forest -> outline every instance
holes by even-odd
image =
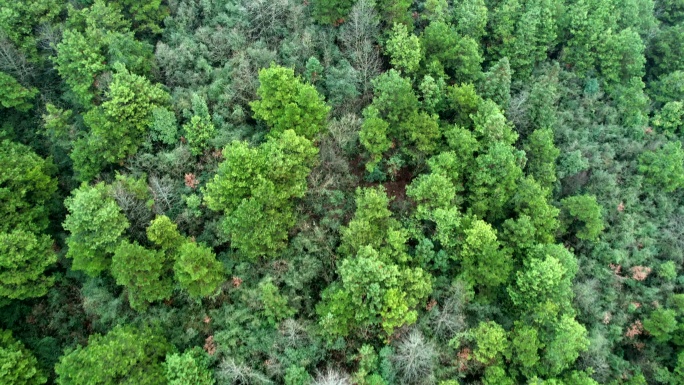
[[[684,384],[684,0],[0,0],[0,383],[4,385],[266,385],[597,385]]]

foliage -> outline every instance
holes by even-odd
[[[260,85],[257,93],[260,99],[250,104],[254,112],[256,118],[264,120],[274,133],[282,133],[288,130],[293,130],[297,134],[312,140],[323,126],[330,108],[324,104],[323,99],[312,85],[304,83],[296,77],[292,69],[276,66],[272,66],[259,71],[259,79]]]
[[[5,108],[14,108],[21,112],[25,112],[31,109],[33,105],[30,101],[38,94],[38,90],[34,88],[27,88],[23,86],[15,79],[11,76],[3,72],[0,72],[0,104]]]
[[[4,166],[0,172],[0,213],[4,219],[0,223],[0,232],[6,233],[18,229],[39,233],[47,228],[50,202],[57,189],[56,180],[52,178],[54,167],[50,159],[46,160],[41,158],[26,146],[6,140],[0,141],[0,160]]]
[[[0,233],[0,296],[13,299],[22,299],[40,297],[45,295],[53,284],[53,278],[46,276],[45,271],[53,265],[57,259],[52,248],[54,242],[48,235],[37,235],[33,233],[18,229],[8,233]]]
[[[47,378],[38,366],[38,362],[32,353],[25,348],[24,344],[14,338],[11,331],[3,329],[0,333],[0,379],[4,384],[19,385],[37,385],[47,383]]]
[[[588,240],[596,240],[601,232],[604,228],[601,206],[597,202],[595,196],[580,195],[566,198],[561,201],[563,209],[567,211],[569,220],[576,222],[579,221],[580,224],[576,234],[578,238]]]
[[[167,384],[172,385],[214,385],[215,381],[207,365],[206,353],[197,347],[191,350],[187,350],[182,354],[174,353],[167,355],[164,364],[166,375]]]
[[[387,42],[387,50],[391,58],[391,63],[394,68],[401,70],[408,74],[414,73],[419,67],[422,55],[420,41],[414,34],[409,35],[406,25],[402,24],[394,24],[390,38]]]
[[[130,243],[123,241],[115,249],[111,264],[111,272],[117,283],[126,287],[130,304],[132,308],[138,311],[145,311],[150,303],[159,300],[167,299],[171,296],[172,288],[171,280],[166,275],[165,267],[166,257],[163,252],[159,251],[148,250],[136,243]]]
[[[79,346],[63,355],[55,369],[57,376],[56,383],[61,385],[74,384],[165,384],[164,368],[161,362],[167,354],[171,352],[171,346],[160,336],[148,329],[137,329],[131,326],[117,326],[104,336],[97,334],[90,336],[87,347]]]
[[[224,278],[223,267],[216,259],[215,255],[211,249],[203,245],[192,242],[185,242],[179,247],[177,256],[173,268],[175,277],[181,287],[186,290],[190,296],[196,298],[207,297],[215,293],[223,282]]]
[[[66,257],[73,259],[73,269],[81,270],[89,275],[94,276],[108,268],[111,262],[110,258],[116,249],[123,233],[130,225],[115,201],[110,194],[110,188],[102,182],[92,187],[84,183],[78,189],[74,190],[73,195],[65,200],[65,205],[69,212],[66,217],[63,226],[70,233],[66,241],[68,248]]]
[[[665,192],[671,192],[684,185],[684,151],[681,146],[681,142],[677,141],[665,143],[660,149],[652,151],[644,152],[639,158],[639,172],[643,173],[650,184],[655,187],[664,189]]]

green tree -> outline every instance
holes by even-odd
[[[522,171],[520,167],[520,160],[524,155],[511,146],[497,141],[486,152],[476,158],[474,170],[470,176],[470,191],[469,200],[474,214],[481,216],[488,214],[496,216],[500,215],[501,210],[504,205],[514,194],[518,181],[522,175]]]
[[[3,165],[0,171],[0,214],[3,218],[0,222],[0,232],[6,233],[16,229],[21,229],[37,233],[44,231],[48,225],[49,205],[52,198],[57,189],[57,181],[51,177],[54,167],[50,159],[46,160],[42,159],[28,147],[21,144],[3,140],[0,144],[0,161]]]
[[[289,306],[287,297],[280,294],[279,289],[272,281],[270,278],[268,278],[259,283],[260,294],[260,298],[263,304],[265,316],[271,325],[276,325],[281,321],[296,314],[296,310]]]
[[[52,248],[53,242],[48,235],[39,235],[19,229],[8,233],[0,233],[0,297],[15,299],[23,299],[40,297],[45,295],[53,284],[53,278],[45,276],[45,271],[56,262],[57,258]]]
[[[302,197],[306,191],[306,179],[315,162],[317,150],[309,140],[296,134],[291,130],[286,130],[282,134],[272,137],[258,148],[251,148],[244,142],[235,142],[224,149],[225,160],[220,164],[217,174],[206,186],[205,201],[211,210],[224,212],[223,231],[230,237],[232,245],[241,250],[249,259],[264,255],[272,256],[284,246],[288,230],[294,223],[294,210],[291,199]]]
[[[312,15],[316,21],[322,24],[337,24],[344,21],[345,18],[349,13],[355,2],[354,0],[315,0],[311,3],[313,8]]]
[[[390,124],[390,133],[395,134],[400,123],[407,120],[419,107],[419,101],[415,94],[410,80],[402,77],[400,73],[394,69],[390,69],[373,80],[374,92],[374,96],[372,105],[380,112],[380,117],[385,120]]]
[[[431,277],[421,269],[401,268],[395,264],[384,262],[388,258],[382,256],[370,246],[363,246],[355,257],[345,258],[339,268],[341,282],[335,282],[323,292],[321,301],[317,307],[317,312],[321,318],[320,322],[330,341],[339,336],[345,337],[358,328],[381,327],[387,337],[391,336],[397,327],[414,324],[417,319],[416,307],[424,301],[431,290]]]
[[[190,121],[182,127],[185,129],[185,136],[191,149],[192,155],[200,155],[208,146],[208,142],[215,134],[215,129],[210,116],[206,102],[203,97],[197,94],[193,94],[192,99],[193,115]]]
[[[644,329],[650,334],[659,342],[668,342],[672,337],[672,333],[677,329],[676,312],[672,309],[665,309],[661,308],[653,311],[643,323]]]
[[[148,239],[155,244],[166,250],[175,250],[185,242],[182,236],[178,231],[177,226],[171,219],[164,215],[160,215],[155,218],[146,229]]]
[[[11,330],[0,330],[0,380],[3,384],[14,385],[38,385],[47,383],[47,378],[39,368],[37,360],[30,351],[26,349],[23,343],[13,338]]]
[[[182,288],[188,292],[190,296],[197,298],[207,297],[217,292],[218,289],[224,280],[223,267],[220,262],[216,260],[216,256],[210,248],[194,242],[187,241],[178,249],[178,253],[173,268],[176,279]]]
[[[661,188],[666,192],[672,192],[684,185],[684,152],[680,141],[666,142],[661,148],[653,151],[646,151],[639,156],[639,164],[638,169],[640,173],[644,174],[646,181],[652,186],[656,188]]]
[[[366,170],[370,172],[375,168],[382,159],[383,153],[390,149],[392,145],[391,140],[387,137],[389,128],[389,124],[380,117],[378,109],[371,105],[363,110],[364,120],[359,135],[360,142],[371,155],[371,159],[366,165]]]
[[[413,26],[412,20],[408,11],[412,3],[411,0],[378,0],[375,5],[376,8],[381,16],[381,20],[385,21],[388,26],[394,25],[396,23],[400,23],[409,27]]]
[[[152,123],[152,111],[169,102],[169,95],[158,85],[152,85],[146,78],[131,73],[121,64],[116,64],[110,87],[107,93],[107,99],[102,105],[92,109],[83,116],[84,122],[91,130],[86,137],[82,138],[76,143],[72,156],[74,167],[78,173],[81,180],[86,181],[97,175],[104,165],[120,162],[127,157],[136,153],[138,148],[143,141]]]
[[[586,328],[578,322],[570,314],[566,314],[561,317],[559,321],[553,325],[554,334],[552,339],[546,343],[543,356],[542,365],[540,365],[540,372],[547,376],[552,377],[571,367],[581,352],[586,351],[589,346],[588,334]]]
[[[166,380],[168,385],[214,385],[215,381],[213,377],[212,372],[207,366],[207,354],[198,347],[186,351],[182,354],[174,353],[167,355],[164,363],[164,367],[166,375]]]
[[[492,100],[503,110],[508,109],[511,97],[510,94],[512,72],[508,58],[504,57],[498,61],[484,74],[480,88],[480,92],[483,98]]]
[[[425,53],[425,59],[428,64],[435,62],[457,81],[462,82],[474,81],[481,75],[481,64],[483,60],[479,48],[478,43],[469,36],[459,36],[452,26],[442,21],[432,21],[425,29],[421,35],[420,41]]]
[[[488,14],[488,10],[484,0],[465,0],[454,5],[453,14],[453,19],[456,23],[455,28],[456,32],[463,36],[468,36],[478,42],[479,42],[486,33],[485,28],[487,24]]]
[[[550,192],[541,187],[532,177],[527,177],[521,179],[516,192],[509,202],[513,205],[515,211],[521,216],[528,216],[535,231],[534,237],[530,237],[538,243],[545,244],[554,242],[557,230],[561,226],[558,218],[560,210],[550,204],[548,200]]]
[[[92,104],[92,100],[96,92],[94,81],[99,74],[107,69],[105,63],[106,59],[100,51],[101,47],[91,41],[79,31],[69,29],[65,30],[61,41],[57,46],[58,54],[55,60],[55,67],[60,75],[71,89],[75,95],[78,102],[85,107],[90,107]]]
[[[388,207],[389,199],[384,188],[381,186],[377,188],[356,188],[356,210],[354,216],[347,226],[341,229],[341,243],[339,250],[344,256],[351,257],[355,255],[364,247],[369,246],[384,256],[392,257],[392,261],[402,261],[406,259],[405,249],[406,249],[407,234],[396,219],[392,218],[392,214]]]
[[[527,138],[523,147],[527,157],[526,169],[529,175],[533,176],[536,181],[543,187],[549,190],[553,189],[556,178],[556,161],[561,152],[554,144],[553,133],[552,129],[548,128],[534,130]]]
[[[65,206],[69,212],[63,224],[64,229],[69,232],[66,242],[68,249],[66,256],[73,259],[73,269],[82,270],[93,277],[109,267],[110,263],[110,257],[118,245],[124,231],[129,227],[129,223],[110,193],[110,188],[102,182],[92,187],[84,183],[79,188],[73,191],[72,196],[65,199]]]
[[[23,86],[15,79],[11,76],[3,72],[0,72],[0,105],[5,108],[14,108],[21,112],[25,112],[29,110],[33,107],[32,101],[38,93],[38,90],[34,88],[27,88]]]
[[[561,202],[563,209],[563,222],[566,229],[572,225],[576,231],[576,235],[579,239],[595,241],[603,230],[604,226],[602,211],[601,206],[598,204],[595,196],[583,195],[564,198]]]
[[[130,304],[132,308],[138,311],[145,311],[149,304],[155,301],[167,299],[171,296],[173,287],[172,282],[167,273],[165,252],[160,251],[148,250],[136,243],[130,243],[126,241],[122,241],[115,250],[112,259],[111,272],[117,283],[126,287]]]
[[[496,232],[489,224],[481,220],[474,220],[470,228],[464,231],[465,237],[461,253],[458,258],[461,262],[463,272],[467,279],[478,285],[488,288],[492,288],[506,282],[512,269],[512,259],[510,255],[500,248],[500,245],[497,239]]]
[[[162,361],[166,355],[172,351],[172,346],[158,334],[148,329],[139,330],[131,326],[124,326],[118,325],[105,335],[95,334],[90,336],[86,348],[80,345],[64,354],[55,368],[57,376],[56,383],[60,385],[132,384],[143,385],[161,385],[166,383]]]
[[[533,373],[533,368],[537,365],[540,360],[539,353],[540,349],[543,349],[544,345],[540,342],[537,329],[520,321],[516,321],[513,329],[510,333],[511,347],[507,357],[513,360],[517,366],[521,368],[522,373],[527,377],[531,377]]]
[[[406,25],[402,24],[394,24],[390,37],[387,41],[386,46],[387,51],[390,57],[390,61],[393,67],[408,74],[411,74],[418,70],[422,56],[420,40],[418,37],[408,32]]]
[[[656,113],[652,120],[652,124],[660,130],[670,134],[676,134],[680,133],[684,124],[684,103],[678,101],[676,102],[669,102],[665,104],[661,110]]]
[[[491,364],[499,360],[503,357],[503,353],[508,349],[508,342],[506,337],[506,333],[502,326],[493,321],[481,322],[477,327],[470,331],[472,338],[476,341],[477,345],[473,352],[474,358],[481,363],[487,365]]]
[[[525,312],[543,312],[535,316],[546,317],[556,314],[562,309],[569,308],[572,297],[572,289],[567,285],[568,279],[568,269],[556,258],[548,254],[539,258],[529,258],[524,265],[524,269],[517,271],[515,283],[507,289],[514,304]]]
[[[259,71],[259,79],[260,85],[257,93],[260,99],[250,104],[256,118],[264,121],[274,133],[281,133],[287,130],[291,130],[300,135],[312,140],[323,127],[330,108],[325,103],[323,99],[314,86],[302,82],[294,73],[293,69],[273,65]]]

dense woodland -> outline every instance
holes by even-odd
[[[683,0],[0,0],[0,384],[71,384],[192,385],[249,384],[323,385],[464,384],[501,385],[684,384],[684,17]]]

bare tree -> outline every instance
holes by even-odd
[[[337,370],[329,368],[323,373],[319,372],[316,377],[312,384],[313,385],[351,385],[352,381],[349,375],[341,370]]]
[[[417,329],[413,329],[408,335],[398,342],[395,352],[391,358],[394,366],[397,370],[403,384],[432,384],[436,381],[433,372],[437,355],[434,345],[430,341],[426,341],[422,333]]]
[[[167,210],[170,210],[175,203],[177,198],[173,181],[167,176],[160,178],[156,176],[151,176],[149,179],[149,188],[153,195],[155,203],[155,213],[160,214]]]
[[[4,33],[0,32],[0,71],[7,73],[17,78],[21,83],[26,84],[33,74],[34,68],[23,53],[19,51]]]
[[[352,9],[348,17],[347,21],[341,29],[339,37],[345,52],[354,68],[359,72],[359,77],[362,95],[368,97],[372,88],[371,80],[379,74],[382,68],[382,64],[378,50],[374,40],[378,34],[379,24],[377,12],[375,10],[372,0],[359,0]]]
[[[237,362],[234,358],[225,358],[220,364],[217,372],[217,376],[222,382],[220,383],[239,384],[271,384],[272,382],[267,376],[260,372],[253,369],[245,364]]]

